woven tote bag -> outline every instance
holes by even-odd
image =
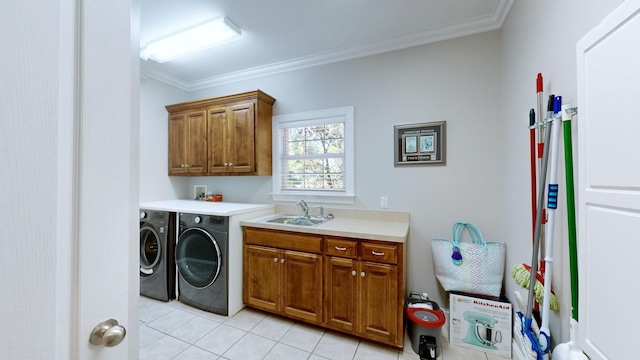
[[[485,242],[479,229],[471,223],[457,222],[452,226],[452,240],[435,238],[431,242],[432,257],[436,276],[442,287],[447,291],[455,291],[496,297],[500,297],[504,273],[506,250],[506,244],[498,242]],[[463,242],[462,239],[464,230],[470,234],[470,242]]]

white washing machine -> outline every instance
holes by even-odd
[[[175,253],[175,261],[178,273],[177,285],[178,289],[178,301],[203,310],[227,316],[229,312],[228,264],[229,256],[229,217],[225,216],[179,213],[179,227]]]
[[[140,258],[139,262],[140,282],[140,294],[152,298],[163,301],[169,301],[175,298],[175,264],[174,259],[175,235],[175,213],[166,211],[159,211],[140,209]]]

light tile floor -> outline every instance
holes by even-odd
[[[419,356],[413,352],[409,339],[405,338],[404,352],[391,349],[349,336],[251,309],[245,308],[233,317],[227,317],[203,311],[175,301],[163,302],[140,296],[139,303],[139,319],[140,323],[139,340],[139,349],[140,360],[160,360],[164,359],[187,360],[250,360],[254,359],[275,360],[295,360],[299,359],[318,360],[419,360]],[[498,357],[449,344],[446,338],[441,340],[442,350],[439,360],[499,360],[504,358]]]

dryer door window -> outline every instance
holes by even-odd
[[[217,278],[220,272],[221,266],[221,252],[216,240],[209,233],[197,228],[191,228],[182,233],[179,238],[176,247],[176,252],[175,256],[177,268],[181,276],[192,286],[199,288],[203,288],[212,284]]]
[[[142,225],[140,229],[140,275],[149,275],[153,274],[161,259],[161,243],[158,235],[154,228],[148,225]]]

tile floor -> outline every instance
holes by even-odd
[[[327,330],[247,308],[230,318],[202,311],[176,301],[163,302],[140,296],[139,307],[140,333],[139,331],[140,360],[159,360],[164,359],[187,360],[225,360],[250,360],[254,359],[277,360],[301,359],[316,360],[364,359],[369,360],[419,360],[419,356],[413,352],[408,338],[405,339],[404,352],[398,351]],[[442,352],[438,360],[499,360],[504,358],[494,356],[449,344],[444,337],[442,341]]]

